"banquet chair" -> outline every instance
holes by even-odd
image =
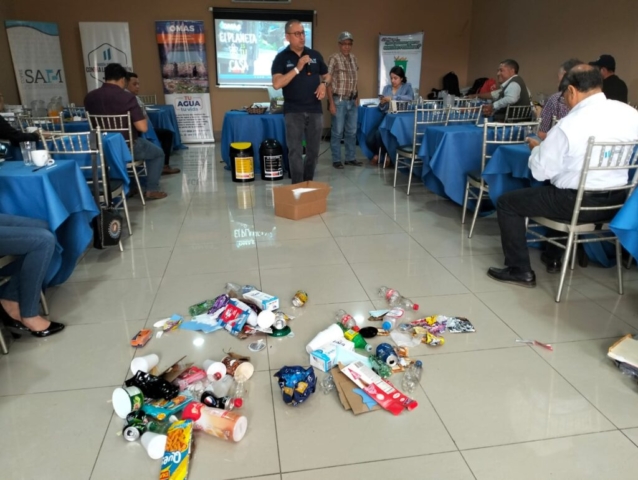
[[[150,94],[148,95],[138,95],[138,98],[146,105],[157,105],[157,95],[155,94]]]
[[[63,111],[65,119],[66,118],[70,118],[77,117],[86,118],[86,111],[85,107],[81,106],[67,106],[69,107],[64,107]]]
[[[18,257],[10,255],[0,256],[0,270],[3,269],[12,263],[18,260]],[[9,351],[8,347],[9,345],[8,340],[4,338],[2,329],[0,329],[0,353],[7,354]],[[49,311],[47,302],[43,291],[41,289],[40,296],[40,300],[42,308],[42,311],[45,316],[49,316]],[[6,284],[11,278],[10,276],[0,276],[0,286]]]
[[[103,151],[102,136],[99,126],[96,131],[75,133],[53,133],[45,143],[48,152],[52,155],[58,155],[66,157],[72,157],[76,155],[97,155],[97,171],[95,177],[99,179],[100,187],[100,203],[106,204],[110,200],[110,206],[117,209],[123,207],[127,224],[129,235],[133,235],[123,180],[111,179],[109,175],[109,169],[106,164]],[[81,165],[79,169],[93,172],[93,162],[88,165]],[[93,175],[86,179],[89,186],[93,189]],[[120,251],[124,251],[121,240],[119,244]],[[120,198],[118,202],[114,202],[113,198]],[[107,187],[109,192],[104,192]]]
[[[538,132],[539,121],[532,122],[520,123],[515,125],[503,123],[485,123],[483,126],[483,136],[481,158],[481,166],[480,171],[469,172],[467,176],[461,223],[465,224],[468,203],[469,199],[476,200],[476,205],[469,233],[467,238],[472,238],[473,232],[480,208],[481,203],[483,199],[489,198],[489,188],[482,175],[489,160],[498,146],[502,145],[523,144],[527,136]]]
[[[638,169],[637,154],[638,140],[630,142],[596,142],[595,137],[591,136],[589,140],[581,174],[575,203],[571,220],[562,221],[543,217],[533,217],[528,220],[527,232],[532,236],[527,243],[545,241],[565,250],[565,258],[563,262],[558,290],[555,302],[560,302],[568,265],[574,269],[578,244],[601,242],[609,242],[615,245],[618,281],[618,293],[623,295],[622,256],[622,250],[619,240],[609,227],[609,223],[614,215],[624,204],[635,189],[638,177],[634,172]],[[589,173],[618,170],[620,169],[632,171],[628,176],[629,179],[625,185],[606,189],[586,190],[585,186]],[[618,191],[623,191],[627,193],[619,203],[607,206],[591,207],[586,207],[582,205],[583,198],[589,195],[604,195]],[[595,223],[583,223],[578,220],[581,212],[589,211],[609,211],[610,216],[607,221]],[[565,234],[567,236],[550,237],[533,229],[538,226],[543,226]],[[579,238],[583,234],[588,238]],[[566,245],[559,241],[566,240]]]
[[[445,125],[447,118],[447,109],[439,108],[425,108],[426,102],[418,102],[415,107],[414,112],[414,124],[412,144],[397,147],[395,162],[394,181],[393,187],[396,188],[397,176],[399,165],[409,167],[409,173],[407,189],[407,196],[410,192],[413,170],[415,165],[421,165],[424,163],[417,158],[417,153],[424,137],[426,125]]]
[[[515,106],[508,105],[505,114],[504,123],[514,123],[529,122],[534,120],[534,113],[531,105]]]
[[[64,132],[64,128],[63,113],[61,112],[59,116],[33,117],[25,115],[18,115],[18,124],[22,132],[27,132],[27,129],[31,127],[35,127],[47,132]]]
[[[132,125],[130,119],[130,111],[122,115],[94,115],[87,111],[87,118],[92,131],[99,127],[103,133],[110,132],[118,132],[122,134],[130,150],[132,162],[127,163],[127,169],[131,171],[133,175],[139,192],[142,205],[146,205],[140,182],[139,177],[147,175],[145,160],[136,160],[134,154],[134,144],[132,130]]]
[[[481,117],[481,111],[482,107],[480,106],[454,107],[447,109],[447,113],[445,125],[447,126],[451,124],[478,124]]]

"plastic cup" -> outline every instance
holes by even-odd
[[[154,354],[150,354],[148,355],[139,357],[135,357],[131,362],[130,369],[134,376],[139,370],[145,373],[149,373],[154,367],[158,365],[159,361],[158,355]]]
[[[206,360],[203,364],[204,370],[205,370],[210,381],[217,381],[221,379],[226,375],[227,369],[225,365],[221,362],[210,360]]]
[[[115,413],[121,418],[125,418],[128,414],[141,408],[144,401],[144,397],[141,391],[138,387],[132,386],[131,387],[119,388],[115,389],[112,395],[112,402]]]
[[[162,458],[164,454],[167,440],[167,435],[159,434],[151,432],[145,432],[141,437],[140,441],[145,449],[150,458],[156,460]]]

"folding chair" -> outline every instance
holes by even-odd
[[[465,223],[468,201],[470,199],[476,200],[476,204],[468,238],[472,238],[473,232],[482,200],[489,197],[489,187],[483,179],[482,174],[495,149],[501,145],[519,144],[524,143],[527,136],[538,132],[539,122],[527,122],[525,123],[519,123],[515,125],[503,123],[485,123],[483,127],[483,140],[481,158],[481,167],[480,171],[469,172],[467,176],[461,224]]]
[[[67,106],[69,107],[64,107],[63,112],[65,117],[68,118],[72,118],[77,117],[86,118],[86,111],[85,107],[79,106]]]
[[[155,94],[149,94],[147,95],[138,95],[138,98],[146,105],[157,105],[157,95]]]
[[[508,105],[505,114],[504,123],[514,123],[529,122],[534,120],[534,114],[533,110],[532,105],[515,106]]]
[[[31,127],[35,127],[48,132],[64,132],[64,122],[63,120],[64,116],[62,111],[58,116],[34,117],[23,115],[18,115],[18,124],[22,132],[27,132],[27,129]]]
[[[123,207],[128,228],[129,236],[133,234],[124,187],[122,180],[111,179],[109,175],[109,169],[106,164],[104,157],[101,131],[99,127],[96,131],[64,134],[58,133],[51,134],[50,138],[44,142],[50,154],[71,157],[77,155],[97,155],[97,176],[100,180],[100,195],[99,199],[101,203],[106,203],[108,197],[114,209]],[[90,165],[80,165],[81,170],[87,170],[92,171],[92,161]],[[89,185],[93,186],[93,175],[86,179]],[[123,251],[123,246],[120,240],[119,245],[120,251]],[[108,188],[108,196],[104,193],[104,188]],[[119,202],[115,202],[113,198],[120,198]]]
[[[139,193],[142,204],[146,205],[139,178],[140,175],[147,176],[146,164],[144,160],[136,160],[134,154],[134,145],[132,131],[132,125],[130,119],[130,111],[122,115],[94,115],[87,111],[87,117],[91,130],[94,131],[99,127],[102,133],[113,132],[118,132],[122,134],[130,149],[132,161],[127,164],[127,169],[132,171]]]
[[[456,124],[478,124],[481,117],[481,112],[482,106],[454,107],[447,109],[447,115],[445,125]]]
[[[563,262],[559,286],[555,302],[560,302],[568,265],[574,269],[578,244],[600,242],[609,242],[615,245],[618,278],[618,293],[623,295],[622,258],[622,251],[620,243],[609,227],[609,223],[615,213],[624,205],[625,201],[634,191],[638,178],[635,171],[638,167],[636,149],[638,145],[638,140],[630,142],[597,142],[593,136],[589,138],[582,171],[580,177],[577,195],[571,220],[562,221],[541,217],[535,217],[528,219],[535,223],[528,223],[528,233],[534,237],[527,242],[546,241],[558,247],[565,249],[565,261]],[[588,175],[592,172],[622,170],[634,170],[634,174],[627,177],[631,179],[624,185],[612,188],[591,190],[586,189]],[[600,207],[586,207],[582,205],[583,200],[587,195],[612,193],[619,191],[628,192],[619,203]],[[584,223],[579,221],[580,213],[588,211],[609,211],[610,215],[607,221],[595,223]],[[532,229],[540,225],[568,235],[559,237],[549,237]],[[566,246],[558,240],[566,240]],[[579,238],[584,234],[589,238]]]
[[[415,106],[414,113],[414,126],[412,143],[409,145],[400,146],[397,150],[395,161],[394,183],[393,185],[396,189],[397,174],[399,165],[405,166],[409,166],[409,175],[407,189],[407,195],[410,194],[411,183],[414,166],[423,164],[422,160],[417,160],[417,154],[419,147],[422,143],[426,125],[445,125],[447,120],[447,109],[441,108],[424,108],[425,103],[419,103]],[[402,158],[409,159],[408,161],[401,160]]]

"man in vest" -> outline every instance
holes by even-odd
[[[529,167],[534,179],[541,181],[548,181],[552,184],[512,191],[504,194],[498,199],[497,209],[502,245],[505,257],[505,268],[490,268],[486,274],[494,280],[526,287],[534,287],[536,283],[535,274],[531,267],[526,237],[526,218],[543,217],[571,221],[589,138],[593,137],[600,142],[630,142],[638,138],[638,112],[628,105],[617,101],[607,100],[602,92],[603,78],[599,70],[591,65],[577,65],[564,75],[559,89],[570,112],[548,134],[542,144],[530,138],[528,142],[532,151],[529,161]],[[585,186],[587,190],[606,190],[625,185],[628,180],[627,168],[589,173]],[[622,190],[607,192],[586,192],[581,206],[590,207],[600,207],[622,203],[626,192]],[[550,273],[558,272],[564,250],[550,244],[540,258]],[[586,223],[596,223],[608,221],[615,215],[616,210],[588,210],[580,213],[579,221]],[[597,160],[600,152],[592,152],[592,162]]]
[[[497,80],[501,89],[490,92],[476,95],[479,98],[493,100],[493,104],[484,106],[483,110],[483,114],[488,117],[493,115],[494,121],[499,122],[504,120],[507,106],[530,106],[530,97],[529,92],[523,79],[518,75],[519,65],[515,60],[508,59],[501,62],[497,71]],[[529,121],[529,118],[524,118],[520,121]]]

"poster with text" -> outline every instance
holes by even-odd
[[[164,92],[167,104],[174,105],[181,136],[184,143],[191,143],[214,142],[212,118],[210,105],[209,84],[205,44],[204,23],[200,21],[156,21],[156,34]]]
[[[380,34],[379,39],[379,95],[385,86],[390,83],[390,70],[396,66],[402,67],[405,72],[408,81],[417,95],[420,83],[421,67],[424,32],[400,35],[390,35]]]
[[[48,104],[52,97],[60,97],[64,105],[68,105],[68,97],[57,24],[53,23],[22,21],[13,21],[7,20],[5,24],[17,83],[22,105],[31,106],[31,102],[35,100],[41,100]]]
[[[98,88],[103,84],[104,68],[111,63],[120,63],[128,72],[133,70],[129,31],[129,26],[127,22],[79,22],[80,31],[83,54],[83,64],[88,91]]]

